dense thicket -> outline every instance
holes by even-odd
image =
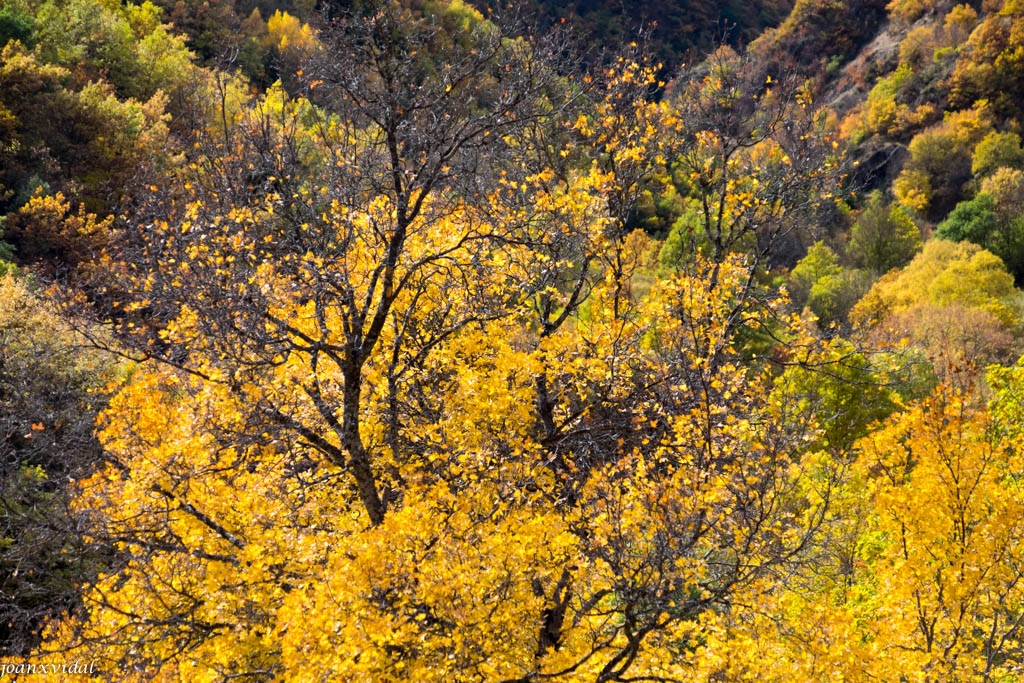
[[[91,527],[86,512],[71,509],[63,488],[68,480],[89,476],[98,468],[104,456],[93,434],[95,418],[103,403],[102,385],[110,370],[110,363],[95,353],[82,350],[80,342],[26,282],[7,274],[0,283],[0,337],[3,341],[0,357],[0,484],[0,641],[3,655],[27,656],[38,643],[38,633],[47,620],[79,607],[82,582],[95,579],[101,569],[114,563],[110,548],[87,537]]]

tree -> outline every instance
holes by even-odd
[[[852,323],[869,332],[878,342],[889,345],[898,344],[903,340],[914,342],[926,355],[941,379],[953,384],[966,380],[968,385],[978,378],[987,363],[1006,361],[1014,353],[1016,337],[1021,318],[1020,297],[1002,263],[996,256],[971,243],[956,243],[932,239],[904,269],[892,272],[880,279],[854,308],[851,314]]]
[[[1019,283],[1024,276],[1024,212],[1019,193],[1024,189],[1024,172],[1016,169],[1001,168],[983,181],[981,191],[972,200],[961,202],[936,229],[936,235],[944,239],[973,242],[987,249],[1001,258]]]
[[[875,324],[889,313],[899,312],[922,303],[930,303],[941,306],[955,303],[990,311],[1011,330],[1020,320],[1018,297],[1011,278],[998,258],[976,245],[931,239],[917,257],[901,271],[893,272],[879,280],[854,310],[854,319],[864,324]]]
[[[17,41],[30,47],[34,46],[32,38],[35,28],[35,23],[33,17],[21,8],[12,5],[8,5],[0,10],[0,48],[5,47],[9,41]]]
[[[915,211],[934,221],[941,220],[964,195],[965,184],[972,179],[971,158],[974,147],[992,131],[991,113],[982,101],[974,109],[952,113],[942,122],[916,135],[909,144],[911,157],[893,184],[896,197],[902,206]]]
[[[951,105],[958,107],[968,107],[979,101],[987,101],[996,113],[1008,119],[1019,118],[1021,111],[1021,99],[1022,93],[1019,82],[1021,67],[1019,54],[1022,38],[1022,18],[1024,12],[1018,2],[1005,2],[1000,11],[989,13],[971,33],[970,37],[958,53],[956,66],[950,78],[949,90]]]
[[[759,260],[722,252],[712,260],[697,254],[641,297],[632,285],[642,266],[645,243],[625,231],[639,182],[658,166],[659,130],[676,125],[670,108],[644,100],[650,72],[625,61],[582,102],[583,81],[550,72],[543,44],[509,38],[477,15],[444,32],[445,6],[414,12],[390,4],[367,16],[347,15],[319,37],[333,57],[310,66],[313,94],[326,110],[270,92],[178,184],[152,190],[150,207],[123,226],[103,265],[122,279],[111,295],[123,337],[147,358],[102,418],[101,438],[111,465],[79,486],[81,508],[105,511],[105,532],[130,558],[123,571],[101,578],[87,596],[87,615],[54,626],[46,651],[77,649],[110,671],[138,672],[137,677],[426,680],[625,680],[638,671],[685,677],[703,618],[731,608],[733,597],[802,557],[828,506],[831,471],[804,469],[805,447],[822,433],[818,415],[802,411],[768,359],[829,369],[837,360],[779,298],[754,288]],[[754,334],[789,346],[747,367]],[[766,239],[788,222],[766,198],[762,203]],[[640,113],[636,130],[616,126],[631,111]],[[786,165],[773,146],[769,161]]]
[[[920,76],[915,78],[918,68],[906,60],[913,60],[913,55],[904,55],[904,47],[916,37],[912,31],[901,44],[901,64],[889,75],[879,79],[869,93],[863,105],[863,114],[858,117],[856,113],[847,119],[846,127],[855,127],[851,134],[852,139],[856,142],[871,134],[887,136],[898,139],[907,139],[909,130],[919,127],[935,114],[935,108],[929,104],[922,104],[913,109],[905,100],[905,93],[919,84]],[[927,51],[928,61],[931,62],[931,52]],[[926,28],[922,27],[926,33],[930,33]]]
[[[969,387],[981,378],[984,369],[993,364],[1011,362],[1021,350],[1018,335],[1014,328],[1008,328],[990,311],[953,302],[945,305],[921,304],[890,316],[883,324],[872,331],[871,338],[882,347],[898,347],[901,341],[910,340],[924,355],[931,367],[934,377],[952,386]]]
[[[145,267],[146,279],[135,288],[157,302],[183,302],[183,287],[190,290],[189,302],[160,312],[169,319],[186,314],[215,327],[202,331],[212,348],[198,357],[192,333],[167,331],[161,356],[171,361],[187,343],[197,362],[223,366],[218,373],[266,372],[294,352],[306,356],[311,384],[296,388],[324,423],[314,428],[297,415],[273,412],[273,418],[307,435],[326,428],[340,440],[340,449],[318,440],[324,456],[349,467],[370,520],[381,523],[386,506],[360,427],[367,363],[390,346],[390,382],[452,331],[488,314],[485,281],[474,275],[495,239],[512,238],[515,226],[494,225],[480,203],[494,191],[518,196],[517,175],[501,188],[479,185],[483,151],[490,151],[493,174],[497,176],[511,137],[547,112],[539,99],[552,80],[538,53],[521,42],[507,42],[497,28],[480,20],[451,37],[440,33],[428,18],[418,17],[395,5],[370,18],[351,17],[328,30],[324,55],[309,69],[315,91],[336,112],[328,117],[307,104],[280,101],[280,93],[270,93],[250,124],[233,132],[233,148],[195,164],[194,194],[165,201],[156,195],[150,214],[197,226],[168,245],[153,240],[150,224],[128,225],[121,237],[124,261]],[[423,317],[391,312],[397,302],[426,304],[455,283],[472,291],[482,287],[483,303],[453,301],[434,312],[432,328]],[[306,329],[291,322],[294,312],[312,304],[318,328]],[[315,378],[322,362],[342,373],[323,386]],[[237,252],[240,240],[253,254],[224,263],[224,255]],[[170,234],[182,230],[164,219],[157,225]],[[185,362],[185,366],[205,374],[215,371]],[[165,260],[172,244],[176,267]]]
[[[1019,555],[1022,499],[1015,483],[1020,466],[1013,448],[983,406],[972,405],[972,398],[942,387],[929,400],[895,420],[866,442],[859,467],[866,469],[883,548],[871,567],[881,595],[876,624],[886,624],[889,637],[877,639],[882,652],[901,652],[899,657],[880,656],[878,665],[889,659],[898,667],[893,676],[925,671],[949,679],[976,678],[997,679],[1019,666],[1019,591],[1024,566]]]
[[[996,232],[997,226],[994,197],[986,193],[982,193],[970,201],[960,202],[943,222],[936,229],[936,235],[941,238],[953,241],[968,241],[981,246],[986,246],[990,241],[990,235]]]
[[[838,255],[820,240],[810,248],[806,256],[797,263],[790,275],[790,287],[793,303],[800,307],[806,306],[818,319],[821,324],[826,325],[830,323],[843,321],[864,290],[863,273],[840,267]]]
[[[50,270],[51,276],[59,268],[63,276],[65,268],[74,268],[89,260],[101,251],[106,244],[112,219],[98,220],[95,214],[87,213],[83,205],[74,213],[62,193],[58,192],[55,196],[43,196],[37,193],[20,209],[8,215],[4,223],[4,236],[19,246],[18,255],[22,262],[32,264],[43,270]]]
[[[892,269],[905,266],[921,248],[920,232],[917,226],[901,207],[894,205],[887,206],[879,192],[875,192],[869,197],[868,202],[854,224],[847,247],[847,255],[857,267],[866,268],[877,277]]]
[[[109,457],[118,463],[82,485],[82,507],[106,510],[109,534],[124,539],[133,562],[123,573],[103,579],[88,597],[91,618],[67,629],[51,647],[79,643],[109,671],[142,666],[142,676],[246,674],[301,679],[348,674],[382,679],[482,677],[531,680],[553,677],[613,680],[635,670],[685,677],[703,615],[726,609],[737,592],[801,556],[824,513],[830,479],[801,468],[804,440],[819,433],[814,415],[795,408],[799,383],[773,384],[771,367],[741,368],[727,321],[747,276],[736,260],[717,267],[719,297],[706,297],[710,266],[700,278],[680,273],[663,284],[627,319],[613,315],[614,282],[596,285],[589,314],[528,346],[531,335],[512,317],[466,327],[429,356],[421,370],[408,378],[412,399],[431,412],[403,417],[402,440],[419,451],[401,461],[401,498],[372,526],[345,469],[321,460],[308,443],[239,440],[253,414],[247,406],[261,390],[247,383],[239,394],[223,383],[156,369],[143,370],[107,411],[102,437]],[[379,381],[367,409],[366,433],[383,445],[387,428],[386,381]],[[535,404],[537,372],[546,372],[554,401],[547,419]],[[833,367],[805,335],[796,342],[810,368]],[[278,366],[279,377],[306,371],[296,357]]]
[[[90,83],[108,83],[119,99],[150,100],[160,89],[167,95],[173,95],[172,90],[193,75],[190,54],[181,38],[171,34],[161,19],[161,10],[151,2],[130,5],[90,0],[70,0],[66,2],[41,2],[35,10],[35,39],[38,44],[38,55],[44,63],[61,66],[71,72],[71,89],[78,90]],[[177,73],[170,65],[178,68]]]
[[[979,142],[974,151],[972,158],[972,170],[975,175],[983,178],[990,175],[1000,168],[1020,168],[1024,163],[1024,150],[1021,146],[1021,139],[1018,134],[1011,132],[999,132],[993,131]]]
[[[841,63],[854,57],[860,46],[867,43],[886,16],[886,4],[877,0],[864,0],[843,4],[838,4],[816,0],[803,0],[794,3],[788,17],[776,29],[768,28],[751,46],[752,55],[771,64],[795,63],[807,77],[819,76],[826,70],[830,61]]]
[[[717,261],[732,253],[745,253],[765,267],[792,259],[800,240],[810,229],[818,213],[834,203],[834,192],[842,175],[841,161],[832,146],[822,113],[814,105],[794,74],[767,74],[749,57],[742,57],[725,47],[713,54],[699,72],[680,80],[686,84],[678,93],[677,109],[684,136],[676,167],[689,184],[687,193],[692,201],[684,216],[687,220],[672,227],[686,246],[685,253],[702,253]]]
[[[171,146],[163,118],[165,100],[158,94],[145,103],[118,100],[107,86],[96,81],[78,90],[67,88],[68,70],[43,63],[18,43],[12,43],[3,49],[0,65],[0,137],[3,141],[0,157],[4,162],[0,173],[0,210],[6,212],[19,208],[41,187],[85,202],[88,211],[104,211],[111,207],[138,167],[144,163],[153,164]]]
[[[791,576],[787,586],[774,592],[761,618],[725,619],[708,627],[721,672],[734,677],[755,674],[762,680],[1012,680],[1020,665],[1021,533],[1018,455],[1013,445],[1013,422],[1002,420],[1016,412],[1019,368],[1002,369],[991,375],[1000,389],[988,408],[975,396],[944,386],[890,419],[859,441],[857,458],[833,500],[836,516],[827,522],[830,545]]]
[[[817,358],[819,368],[809,364],[794,364],[779,375],[776,390],[780,396],[801,401],[801,412],[814,416],[821,428],[818,441],[809,445],[808,452],[826,452],[839,459],[847,456],[857,440],[867,435],[877,422],[885,419],[895,412],[901,398],[898,392],[907,378],[887,368],[887,360],[858,350],[852,342],[837,336],[828,342]]]

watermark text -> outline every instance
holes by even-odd
[[[93,675],[95,671],[95,663],[91,661],[75,660],[71,662],[50,663],[20,662],[0,662],[0,680],[10,677],[31,675],[44,676]]]

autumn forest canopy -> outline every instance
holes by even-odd
[[[732,2],[470,4],[461,0],[146,0],[0,0],[0,671],[24,674],[34,665],[88,662],[95,680],[124,681],[920,681],[1024,681],[1024,131],[1024,6],[1015,0],[953,5],[945,0]]]

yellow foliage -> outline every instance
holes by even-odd
[[[533,162],[532,130],[446,100],[470,89],[466,82],[423,82],[431,97],[449,105],[450,130],[426,103],[420,121],[390,106],[354,121],[330,116],[274,87],[234,120],[231,87],[221,81],[224,158],[200,158],[167,211],[131,233],[142,256],[119,265],[131,295],[117,307],[135,314],[157,304],[166,321],[144,344],[166,363],[142,363],[102,417],[100,435],[111,464],[78,486],[78,508],[94,511],[127,563],[86,591],[84,612],[52,625],[44,652],[73,651],[139,680],[220,680],[233,676],[285,680],[611,680],[639,675],[679,679],[722,671],[721,651],[770,654],[742,625],[764,623],[741,605],[776,599],[770,579],[800,562],[825,519],[837,469],[811,448],[823,441],[825,414],[796,382],[779,381],[773,363],[829,366],[836,354],[759,281],[758,260],[735,252],[789,230],[788,207],[816,203],[818,169],[766,114],[753,142],[730,137],[714,120],[693,135],[685,165],[696,196],[716,198],[707,255],[696,250],[679,270],[653,277],[650,239],[625,231],[631,199],[678,148],[683,122],[678,107],[638,96],[653,80],[652,70],[623,61],[613,69],[606,94],[572,125],[574,140],[593,153],[586,164],[528,170],[496,156],[493,184],[457,178],[482,162],[456,153],[502,135],[497,151]],[[698,95],[724,107],[736,96],[723,62]],[[207,166],[233,173],[241,188],[199,170]],[[439,127],[418,138],[405,128],[425,119]],[[283,16],[267,30],[290,36],[298,29]]]
[[[301,23],[296,17],[277,9],[267,21],[267,34],[264,39],[267,47],[274,47],[280,50],[309,50],[316,46],[317,40],[309,24]]]
[[[383,485],[402,488],[401,501],[377,524],[370,524],[342,467],[321,460],[306,437],[290,444],[269,433],[237,440],[270,396],[281,419],[317,425],[319,407],[307,388],[314,381],[324,401],[345,388],[333,365],[314,362],[308,352],[292,352],[256,384],[225,376],[213,361],[198,376],[142,365],[105,413],[101,436],[112,465],[79,485],[79,507],[104,511],[106,527],[132,561],[121,572],[102,578],[87,596],[88,620],[53,626],[47,651],[71,646],[111,671],[125,661],[145,662],[139,680],[216,680],[226,672],[269,672],[283,680],[498,680],[561,671],[563,680],[585,680],[621,666],[621,652],[629,652],[634,670],[684,677],[693,665],[678,648],[701,650],[716,619],[706,611],[742,585],[759,592],[759,573],[779,561],[780,548],[798,552],[823,510],[798,453],[802,437],[780,442],[769,426],[787,420],[787,397],[764,390],[771,378],[737,365],[729,314],[742,299],[747,272],[739,258],[656,283],[647,297],[615,312],[618,284],[610,274],[594,281],[587,313],[544,334],[511,317],[461,328],[420,366],[393,365],[394,331],[384,332],[379,352],[367,360],[361,438],[375,451]],[[286,319],[297,338],[343,328],[340,309],[324,311],[286,291],[274,264],[266,263],[258,276],[276,292],[273,316]],[[387,417],[397,377],[398,398],[428,400],[440,408],[433,418],[408,423],[402,453],[391,451]],[[418,291],[416,305],[399,298],[399,316],[429,316],[458,300],[436,282]],[[552,451],[535,414],[539,376],[559,395],[550,417],[568,445]],[[457,221],[416,234],[415,249],[449,251],[459,236]],[[358,229],[345,269],[371,269],[375,245],[366,229]],[[189,339],[201,321],[186,308],[168,331],[169,338]],[[640,262],[644,242],[634,237],[617,259]],[[638,376],[665,388],[636,402]],[[622,619],[635,620],[647,635],[636,643]],[[323,422],[317,431],[334,447],[342,446]]]
[[[1019,297],[1013,285],[1013,280],[997,256],[969,242],[954,243],[942,240],[930,240],[919,255],[901,271],[891,273],[880,279],[856,306],[851,314],[851,320],[860,325],[876,325],[887,316],[926,304],[938,306],[960,305],[983,310],[993,314],[1006,328],[1013,329],[1022,322]]]
[[[1024,499],[1018,481],[1023,463],[1011,445],[997,438],[985,410],[971,403],[971,399],[943,387],[930,399],[865,441],[859,467],[864,469],[873,497],[877,532],[884,541],[873,568],[880,600],[871,628],[878,629],[878,662],[884,677],[926,680],[934,676],[947,680],[1011,677],[1019,665],[1019,639],[1014,615],[1023,598],[1020,550],[1024,539]]]

